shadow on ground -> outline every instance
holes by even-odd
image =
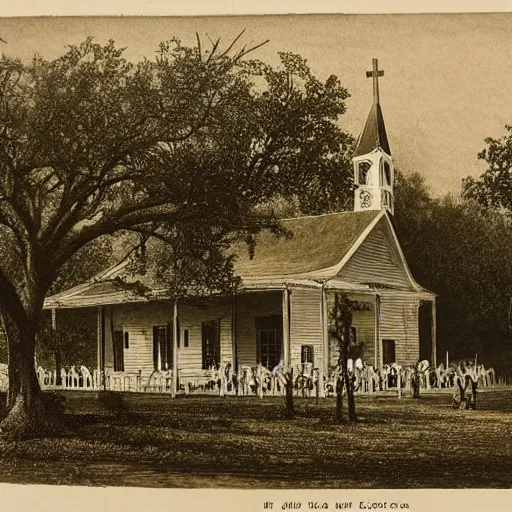
[[[473,488],[511,488],[512,479],[512,389],[481,392],[477,411],[459,411],[451,408],[451,394],[444,393],[425,395],[419,400],[386,396],[357,398],[358,424],[340,425],[334,423],[334,400],[296,399],[297,418],[285,420],[283,398],[191,397],[173,399],[163,395],[123,394],[121,406],[113,410],[98,400],[95,393],[65,392],[65,418],[71,432],[61,437],[36,439],[17,443],[0,442],[0,481],[14,483],[164,487],[311,488]]]

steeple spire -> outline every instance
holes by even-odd
[[[378,59],[372,59],[373,69],[366,72],[366,78],[373,78],[373,104],[362,132],[357,142],[354,152],[353,157],[367,154],[380,147],[386,154],[391,155],[391,152],[386,132],[382,111],[380,106],[379,85],[379,77],[384,77],[384,71],[378,69]]]
[[[373,78],[373,104],[363,129],[356,145],[352,158],[354,166],[354,180],[356,187],[354,194],[354,211],[387,209],[392,214],[394,210],[394,170],[382,112],[380,104],[379,89],[379,77],[384,77],[384,71],[378,69],[378,59],[372,59],[372,71],[366,71],[366,78]]]

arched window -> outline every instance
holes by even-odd
[[[392,175],[391,166],[388,160],[384,158],[382,158],[380,164],[380,185],[383,186],[391,186],[392,184]]]
[[[386,190],[382,190],[381,193],[382,203],[382,207],[386,207],[391,208],[392,204],[391,205],[392,198],[390,192]]]
[[[365,160],[358,163],[358,183],[361,185],[367,185],[371,184],[371,175],[370,171],[372,164],[370,161]]]

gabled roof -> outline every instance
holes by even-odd
[[[257,278],[275,278],[310,275],[339,263],[354,245],[358,238],[377,216],[380,211],[370,211],[366,212],[346,212],[312,216],[308,216],[281,220],[283,227],[293,235],[289,238],[275,235],[266,231],[259,234],[256,239],[254,255],[251,259],[246,246],[242,242],[233,246],[233,251],[237,256],[235,264],[235,273],[245,281]]]
[[[409,290],[424,293],[430,293],[418,285],[411,275],[395,234],[392,224],[386,210],[362,212],[346,212],[286,219],[280,221],[290,237],[278,236],[266,231],[257,235],[254,254],[251,258],[246,244],[240,243],[234,245],[231,250],[236,255],[235,272],[242,280],[242,290],[280,289],[286,286],[315,287],[326,286],[349,290],[369,291],[371,287],[362,283],[340,281],[336,276],[361,246],[378,223],[382,221],[388,223],[410,283]],[[90,281],[46,299],[44,307],[80,307],[143,301],[168,298],[165,286],[156,282],[150,275],[133,275],[129,270],[129,261],[125,259],[117,265],[98,275]],[[138,283],[150,290],[149,294],[140,293]]]
[[[380,104],[374,103],[371,109],[362,132],[357,142],[353,156],[354,157],[368,154],[378,148],[380,148],[386,153],[391,156],[391,153],[385,127],[384,120]]]

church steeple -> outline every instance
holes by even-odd
[[[388,209],[392,214],[394,210],[394,196],[393,192],[394,176],[393,164],[380,103],[378,78],[384,75],[384,71],[378,69],[378,60],[373,58],[373,70],[367,72],[365,76],[373,78],[373,104],[361,134],[357,142],[352,158],[354,166],[354,179],[356,186],[354,198],[354,211]]]

